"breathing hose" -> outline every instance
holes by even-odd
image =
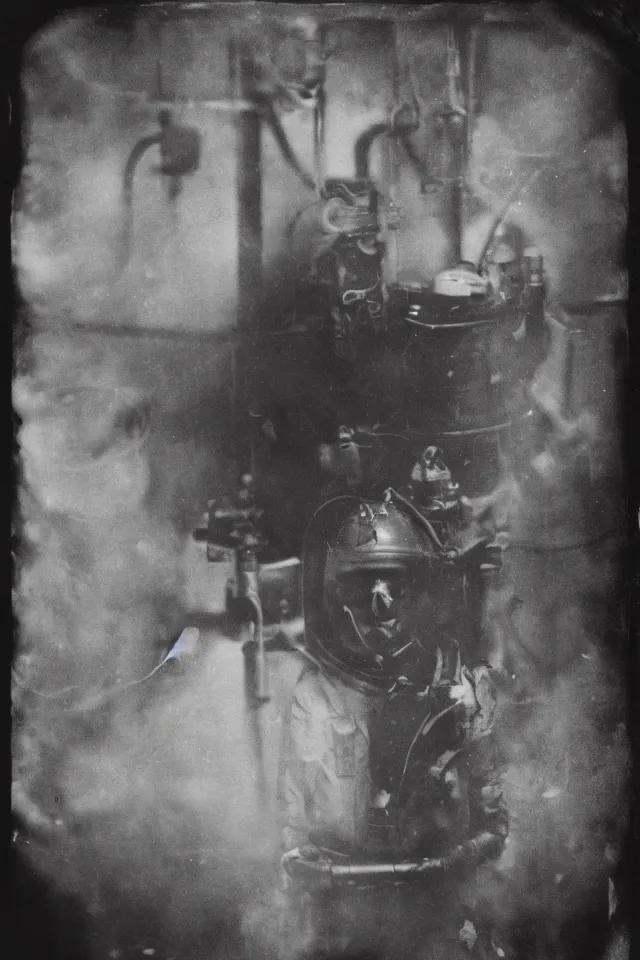
[[[504,844],[501,838],[487,832],[457,847],[449,855],[433,858],[421,858],[405,861],[361,861],[341,858],[337,862],[326,856],[323,850],[315,848],[308,853],[305,849],[297,849],[284,855],[281,861],[282,868],[293,879],[317,885],[334,887],[395,883],[410,881],[432,881],[440,875],[448,874],[461,867],[471,866],[483,860],[499,855]]]

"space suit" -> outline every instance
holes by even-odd
[[[433,531],[389,492],[379,502],[339,496],[316,512],[306,537],[303,565],[307,665],[296,684],[286,722],[279,785],[279,806],[285,882],[293,900],[304,907],[315,944],[331,954],[360,947],[369,955],[408,957],[505,956],[494,944],[477,895],[478,872],[500,855],[509,829],[493,735],[495,700],[490,669],[485,664],[466,665],[463,639],[455,636],[461,571],[443,556]],[[334,880],[319,887],[303,879],[322,863],[327,876],[347,875],[357,861],[354,874],[342,887]]]

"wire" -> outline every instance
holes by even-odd
[[[458,702],[454,702],[446,707],[436,715],[427,714],[426,718],[419,725],[407,752],[398,788],[398,798],[400,797],[412,752],[421,734],[426,736],[439,720],[452,712],[459,706]]]
[[[477,261],[477,270],[481,269],[495,235],[504,222],[508,213],[513,205],[518,199],[538,178],[542,173],[544,165],[541,165],[522,182],[517,185],[508,196],[503,206],[495,218],[491,225]]]
[[[25,681],[21,679],[16,669],[12,667],[12,677],[19,687],[30,693],[47,700],[57,700],[61,699],[67,694],[77,689],[76,685],[66,687],[54,692],[49,693],[30,687]]]
[[[66,708],[72,714],[80,713],[95,709],[103,704],[113,694],[143,683],[155,675],[172,658],[172,653],[175,643],[171,649],[160,662],[146,675],[141,678],[116,684],[94,695],[87,697],[84,701]],[[58,700],[68,693],[80,688],[74,685],[51,694],[48,694],[29,687],[19,676],[17,672],[13,667],[12,675],[17,684],[28,692],[49,700]]]
[[[365,640],[358,626],[353,613],[347,605],[343,605],[343,612],[347,615],[352,626],[361,644],[369,651],[374,652],[372,647]]]
[[[511,151],[516,158],[523,159],[536,159],[541,161],[539,166],[523,181],[515,187],[508,196],[500,211],[492,223],[477,263],[477,268],[480,269],[487,254],[492,241],[497,231],[504,222],[510,209],[516,201],[538,178],[548,166],[555,162],[562,162],[572,164],[578,163],[579,159],[571,155],[570,151],[581,146],[586,142],[586,137],[575,142],[566,144],[563,150],[560,146],[553,154],[543,153],[521,153],[517,151]]]

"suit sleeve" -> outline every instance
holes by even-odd
[[[474,744],[470,770],[469,795],[470,818],[472,831],[477,835],[484,833],[491,833],[501,845],[507,838],[509,831],[509,819],[504,794],[504,767],[493,734],[489,734]]]
[[[298,683],[285,721],[278,789],[278,806],[282,849],[286,851],[309,842],[313,799],[315,783],[322,756],[322,724],[314,705],[314,692],[307,679],[308,675],[302,677]]]
[[[471,727],[472,743],[469,791],[471,829],[478,835],[482,833],[492,834],[501,846],[509,832],[508,812],[504,796],[504,763],[500,753],[494,730],[494,722],[496,714],[496,694],[490,669],[485,665],[479,665],[470,672],[478,708],[473,717]]]

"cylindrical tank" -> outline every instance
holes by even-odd
[[[520,375],[522,351],[514,337],[521,321],[517,308],[513,303],[496,304],[480,298],[440,296],[425,288],[396,288],[392,310],[398,337],[397,349],[401,351],[405,396],[403,407],[411,427],[417,429],[426,428],[432,435],[445,436],[485,432],[503,427],[527,409]]]

